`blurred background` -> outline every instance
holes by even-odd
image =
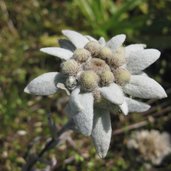
[[[126,45],[132,43],[146,43],[148,48],[158,48],[161,52],[161,58],[146,71],[151,76],[157,80],[167,91],[168,95],[171,93],[171,34],[171,0],[67,0],[56,0],[52,1],[48,0],[31,0],[27,1],[17,0],[0,0],[0,171],[19,171],[25,162],[25,157],[28,151],[37,152],[41,149],[46,141],[51,135],[48,125],[47,116],[48,111],[52,114],[58,128],[62,127],[67,121],[67,119],[63,111],[63,106],[65,102],[63,93],[47,97],[40,97],[26,94],[22,91],[30,80],[43,73],[53,71],[59,71],[60,60],[48,55],[43,54],[38,50],[42,47],[51,46],[58,46],[57,39],[62,38],[61,29],[70,29],[78,31],[82,33],[91,35],[97,38],[103,36],[107,39],[117,34],[123,33],[127,35]],[[126,144],[133,129],[158,129],[156,130],[171,132],[171,99],[169,98],[157,101],[153,100],[147,102],[153,106],[148,112],[141,114],[135,113],[131,114],[127,117],[120,115],[112,115],[113,135],[110,149],[107,157],[103,160],[99,159],[95,152],[91,139],[76,133],[72,133],[69,140],[64,143],[58,148],[49,151],[46,157],[50,160],[54,159],[57,160],[56,170],[65,171],[88,170],[93,171],[97,169],[103,171],[104,169],[108,171],[146,171],[148,167],[143,161],[136,161],[136,156],[127,149]],[[169,156],[158,166],[151,166],[150,170],[171,171],[171,156]],[[38,162],[37,168],[43,168],[47,166]],[[29,145],[34,142],[31,148]]]

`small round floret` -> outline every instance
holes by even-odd
[[[114,76],[112,72],[110,71],[103,71],[100,75],[100,84],[103,86],[107,86],[111,84],[113,81],[114,83]]]
[[[116,83],[122,86],[126,85],[128,82],[129,84],[129,82],[131,78],[131,74],[130,73],[127,69],[121,68],[119,68],[114,71],[114,75]]]
[[[70,76],[66,79],[65,83],[66,87],[70,90],[72,90],[76,87],[77,83],[77,81],[75,77],[71,76]]]
[[[103,47],[100,51],[98,58],[99,56],[99,58],[104,60],[107,61],[111,58],[112,58],[113,54],[110,48],[107,47]]]
[[[108,62],[110,66],[115,68],[115,69],[125,64],[126,63],[125,54],[125,48],[123,47],[119,47],[113,54],[113,55],[108,61]]]
[[[62,63],[61,66],[61,72],[64,74],[73,76],[77,74],[79,70],[79,66],[77,62],[75,60],[71,59],[72,60],[68,60]]]
[[[110,67],[108,66],[104,60],[97,58],[92,58],[92,59],[86,62],[83,67],[85,71],[86,70],[92,70],[98,74],[99,74],[104,71],[107,70],[111,71],[110,70]]]
[[[94,41],[91,41],[87,43],[84,48],[88,50],[91,54],[94,58],[95,57],[99,54],[102,47],[101,46],[98,42]]]
[[[80,80],[81,90],[88,92],[92,91],[96,88],[97,88],[99,80],[99,78],[97,74],[93,71],[84,71],[80,76]]]
[[[78,48],[80,49],[77,49],[74,51],[73,58],[77,61],[81,63],[86,61],[87,59],[91,57],[91,53],[87,50],[83,48]]]

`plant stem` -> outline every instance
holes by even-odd
[[[47,142],[45,146],[38,154],[39,155],[33,156],[29,156],[27,157],[27,161],[25,165],[23,166],[22,171],[31,171],[33,167],[37,162],[38,161],[40,160],[45,153],[46,152],[51,149],[57,145],[61,144],[60,143],[64,138],[65,137],[61,135],[65,135],[63,134],[67,132],[67,131],[72,129],[73,123],[71,119],[67,124],[66,122],[66,126],[65,124],[57,133],[56,136],[52,138],[49,142]]]

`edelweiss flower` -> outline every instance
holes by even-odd
[[[153,130],[149,131],[147,130],[143,130],[141,131],[137,131],[133,133],[131,138],[128,142],[127,144],[128,148],[132,149],[136,149],[140,154],[143,159],[147,161],[150,161],[152,164],[157,165],[161,164],[162,160],[169,154],[171,153],[171,141],[170,136],[169,134],[165,132],[161,133],[157,130]]]
[[[111,127],[110,112],[116,112],[120,110],[126,115],[129,112],[142,112],[148,110],[150,106],[142,102],[132,99],[134,97],[146,99],[153,98],[163,98],[167,96],[163,88],[155,81],[142,72],[145,69],[159,58],[160,52],[155,49],[145,49],[145,44],[135,44],[124,47],[123,43],[126,37],[124,34],[118,35],[107,42],[105,42],[104,38],[100,38],[99,41],[90,36],[85,36],[77,32],[68,30],[64,30],[62,33],[70,40],[59,40],[60,47],[52,47],[42,48],[41,51],[59,58],[62,59],[61,68],[61,72],[52,72],[44,74],[31,81],[25,89],[25,92],[38,95],[49,95],[58,91],[58,89],[64,89],[70,96],[69,101],[65,109],[70,117],[74,121],[76,130],[87,136],[91,136],[94,142],[97,152],[100,157],[105,157],[107,153],[110,144],[112,128]]]

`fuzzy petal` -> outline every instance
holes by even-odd
[[[94,41],[97,42],[97,40],[93,37],[89,35],[84,36],[90,41]]]
[[[39,50],[50,55],[56,56],[57,57],[63,60],[67,60],[71,58],[73,54],[70,50],[65,49],[57,47],[45,47],[47,48],[42,48]]]
[[[126,98],[126,101],[128,105],[128,108],[129,112],[144,112],[150,109],[151,106],[145,103],[135,100],[131,98]]]
[[[88,136],[91,134],[93,123],[93,105],[94,99],[92,93],[80,93],[80,89],[78,88],[76,88],[71,94],[70,99],[69,101],[71,110],[70,115],[72,114],[72,118],[75,124],[77,130],[83,134],[84,135]]]
[[[73,51],[76,49],[74,45],[68,40],[64,39],[61,39],[57,42],[59,42],[60,47],[68,50]]]
[[[110,145],[112,129],[111,126],[111,121],[109,112],[105,110],[100,110],[96,109],[95,112],[94,117],[94,121],[93,126],[92,135],[91,135],[98,154],[100,158],[104,158],[106,156]]]
[[[74,115],[73,116],[82,110],[83,110],[83,107],[79,100],[80,87],[79,89],[79,87],[75,89],[71,92],[71,94],[69,100],[69,106],[71,107],[72,111],[72,112]]]
[[[125,99],[122,105],[119,105],[119,107],[123,113],[124,115],[128,115],[128,111],[129,113],[128,109],[128,105]]]
[[[129,58],[130,54],[133,52],[140,51],[138,50],[142,50],[147,46],[144,44],[132,44],[125,47],[125,57],[126,59]]]
[[[105,46],[106,45],[106,41],[105,41],[104,37],[100,37],[99,42],[102,46]]]
[[[55,93],[58,89],[56,85],[60,82],[64,82],[65,77],[64,79],[64,75],[57,72],[50,72],[39,76],[33,80],[28,84],[24,90],[24,92],[37,95],[50,95]]]
[[[145,69],[157,60],[160,56],[160,51],[159,51],[156,49],[144,49],[146,50],[141,50],[133,52],[132,52],[127,60],[127,68],[131,73],[135,74],[139,73],[143,70]]]
[[[71,120],[71,118],[82,110],[83,110],[83,106],[79,103],[78,93],[79,95],[80,90],[81,89],[78,88],[74,89],[70,95],[69,101],[65,107],[64,111],[65,111],[67,115]]]
[[[86,37],[79,33],[75,31],[69,30],[63,30],[62,32],[76,47],[77,48],[83,48],[89,41]]]
[[[70,94],[69,90],[67,89],[64,83],[57,83],[56,87],[57,85],[57,89],[58,88],[62,90],[69,96]]]
[[[107,42],[106,46],[110,48],[114,51],[115,50],[122,45],[126,38],[126,35],[122,34],[118,35],[115,36]]]
[[[141,74],[137,74],[140,75],[144,76],[149,77],[147,73],[143,72],[139,73]]]
[[[165,91],[161,86],[161,85],[154,80],[149,77],[141,75],[133,75],[132,77],[131,75],[131,80],[129,84],[127,84],[124,88],[124,92],[134,97],[144,98],[145,99],[149,99],[153,98],[155,99],[159,99],[167,97],[167,95]]]
[[[113,83],[110,85],[111,86],[99,88],[100,91],[103,97],[108,100],[112,103],[120,105],[124,102],[124,96],[122,90],[117,84]]]

